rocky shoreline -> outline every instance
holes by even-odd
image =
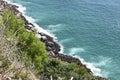
[[[31,31],[35,32],[40,40],[45,43],[47,52],[48,52],[51,57],[57,58],[61,60],[62,61],[68,62],[69,63],[73,62],[78,64],[80,66],[85,66],[85,67],[89,73],[93,74],[91,70],[81,63],[81,61],[77,58],[71,56],[65,55],[60,53],[61,48],[59,44],[56,42],[55,42],[54,38],[42,32],[38,31],[34,24],[30,23],[23,15],[19,10],[18,11],[19,6],[11,4],[9,4],[6,2],[2,0],[0,0],[0,15],[2,15],[4,10],[7,9],[12,10],[10,11],[14,12],[15,15],[20,19],[24,20],[25,22],[25,29],[26,27],[27,31]],[[100,80],[104,78],[98,77]]]

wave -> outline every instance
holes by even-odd
[[[112,59],[108,57],[99,56],[98,59],[100,60],[97,62],[93,62],[93,64],[92,62],[93,66],[100,67],[104,67],[104,65],[107,69],[111,66],[109,65],[113,65],[111,64],[112,60]],[[105,77],[109,77],[110,73],[110,72],[105,69],[101,71],[101,74],[105,74],[101,76]]]
[[[57,26],[57,28],[65,26],[64,24],[58,24],[54,25],[49,25],[48,28],[56,28]]]
[[[83,48],[77,48],[73,47],[75,48],[71,48],[69,52],[69,55],[73,56],[74,55],[78,53],[84,52],[86,50]]]
[[[79,56],[75,55],[74,57],[78,58],[78,60],[79,58],[81,62],[85,65],[86,65],[86,67],[90,69],[93,73],[94,75],[98,76],[102,76],[101,71],[101,69],[100,68],[96,68],[91,62],[87,62],[82,58]]]
[[[63,30],[63,27],[66,25],[62,24],[58,24],[54,25],[48,25],[47,27],[47,31],[51,33],[56,32]]]
[[[97,57],[99,61],[97,61],[95,62],[95,61],[92,61],[92,62],[87,62],[82,58],[80,56],[76,54],[76,55],[74,55],[76,53],[74,52],[74,54],[71,55],[73,56],[80,59],[83,64],[86,65],[87,68],[91,69],[92,72],[93,72],[94,75],[108,78],[110,74],[110,72],[104,69],[101,69],[101,67],[103,67],[103,66],[107,66],[107,68],[108,68],[111,62],[111,58],[100,56]],[[75,49],[77,53],[77,49]],[[74,50],[73,50],[74,51]],[[111,65],[112,65],[112,64]]]
[[[111,58],[100,56],[97,58],[101,61],[99,61],[92,64],[98,67],[106,66],[106,65],[111,63]]]
[[[73,40],[74,39],[70,38],[68,39],[64,39],[59,42],[62,44],[63,44],[67,42],[69,42]]]
[[[91,71],[92,71],[94,75],[98,76],[102,76],[101,73],[101,69],[94,67],[96,66],[92,64],[94,63],[88,62],[87,62],[82,58],[78,55],[76,54],[80,53],[79,54],[86,51],[85,50],[84,48],[71,48],[69,51],[69,55],[73,56],[79,59],[80,59],[81,62],[85,65],[86,65],[87,68],[91,69]]]

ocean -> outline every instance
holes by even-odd
[[[20,10],[26,15],[27,15],[28,20],[38,25],[53,36],[56,37],[55,39],[58,43],[62,45],[63,49],[62,52],[65,54],[77,57],[78,58],[91,69],[94,74],[100,76],[108,78],[111,80],[120,80],[120,29],[120,0],[6,0],[20,5],[19,11]]]

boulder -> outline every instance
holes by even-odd
[[[34,32],[37,32],[37,29],[34,27],[33,27],[30,29]]]
[[[36,34],[36,37],[40,39],[41,39],[42,36],[40,34]]]
[[[45,45],[52,47],[54,47],[54,42],[47,42],[47,44]]]
[[[55,53],[53,51],[49,51],[49,53],[51,56],[55,56]]]
[[[47,52],[48,51],[52,51],[52,48],[48,46],[49,47],[46,47]]]
[[[41,36],[41,41],[45,42],[47,39],[47,37],[45,36]]]

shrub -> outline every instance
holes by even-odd
[[[18,48],[19,46],[19,51],[23,51],[22,52],[26,57],[26,54],[29,59],[30,60],[32,61],[38,70],[36,71],[41,72],[43,68],[43,64],[46,60],[47,62],[47,54],[46,49],[44,43],[39,40],[39,39],[35,37],[35,34],[31,32],[27,32],[25,28],[24,27],[24,21],[20,19],[17,18],[12,11],[6,10],[5,9],[3,16],[3,23],[5,27],[5,33],[3,33],[7,36],[6,37],[12,36],[16,36],[13,38],[16,39],[17,43]]]

